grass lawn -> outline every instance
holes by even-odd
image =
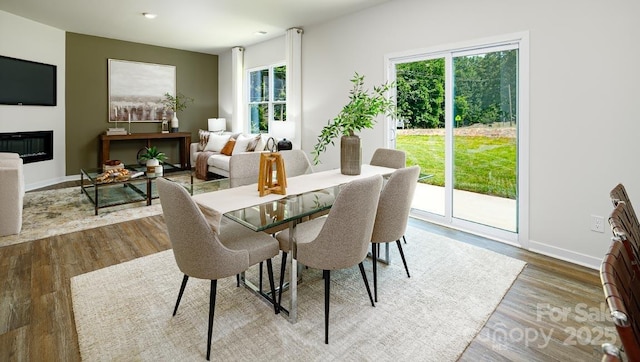
[[[517,167],[516,158],[516,140],[512,138],[502,137],[468,136],[456,137],[454,143],[454,188],[490,195],[514,199],[516,198],[517,185],[516,174]],[[433,174],[434,176],[423,181],[433,185],[444,186],[444,151],[444,136],[438,135],[397,135],[396,148],[405,151],[407,155],[407,166],[420,165],[422,174]]]

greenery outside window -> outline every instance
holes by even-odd
[[[275,65],[264,68],[256,69],[248,71],[248,110],[249,128],[251,133],[269,133],[269,124],[274,121],[286,121],[286,65]]]

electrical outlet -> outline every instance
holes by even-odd
[[[605,228],[604,224],[604,220],[603,216],[591,215],[591,230],[597,232],[604,233],[604,228]]]

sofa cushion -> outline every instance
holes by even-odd
[[[201,151],[205,148],[208,142],[209,138],[210,132],[205,130],[199,129],[198,133],[199,141],[198,146],[198,150]]]
[[[232,138],[230,138],[220,152],[220,153],[224,155],[231,156],[236,142],[236,140]]]
[[[230,156],[228,156],[220,154],[215,154],[210,156],[207,162],[208,165],[217,168],[225,170],[229,170],[229,164]]]
[[[247,146],[246,151],[248,152],[252,152],[256,151],[258,146],[260,143],[261,139],[261,135],[259,134],[251,140]]]
[[[261,135],[248,135],[240,134],[236,139],[236,143],[234,147],[233,154],[241,153],[242,152],[246,152],[249,145],[253,142],[258,143],[260,139]],[[255,150],[255,145],[254,143],[253,147]]]
[[[211,134],[210,133],[208,142],[204,150],[209,151],[220,152],[230,138],[230,135],[226,134],[221,135],[215,134]]]

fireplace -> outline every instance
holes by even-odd
[[[29,163],[49,160],[53,160],[53,131],[35,131],[31,132],[0,133],[0,152],[11,152],[18,153],[25,163]]]

